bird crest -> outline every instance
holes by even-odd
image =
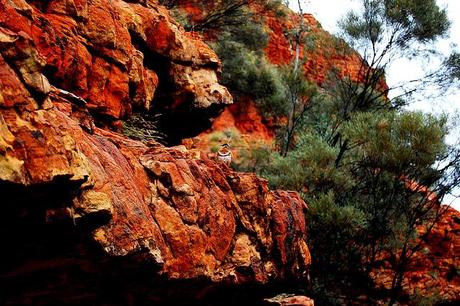
[[[220,150],[219,148],[218,155],[221,156],[226,156],[231,154],[230,145],[228,143],[224,143],[223,145],[222,143]]]
[[[230,147],[231,136],[227,140],[227,142],[223,143],[217,153],[217,159],[221,161],[228,165],[230,165],[230,164],[232,160],[232,153]]]

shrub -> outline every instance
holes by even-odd
[[[237,171],[250,172],[254,172],[258,173],[265,169],[270,161],[273,153],[273,148],[264,143],[252,143],[245,147],[238,149],[238,159],[234,166]]]
[[[170,13],[173,18],[186,30],[192,28],[193,25],[192,16],[191,16],[185,11],[179,8],[175,7],[174,7],[170,9]]]
[[[222,62],[223,68],[221,79],[222,83],[229,87],[235,93],[249,96],[255,99],[261,110],[266,113],[277,114],[285,114],[285,95],[283,81],[279,69],[275,66],[266,60],[264,55],[256,51],[252,51],[243,44],[232,39],[230,35],[224,35],[220,43],[213,45]]]
[[[284,18],[288,16],[289,13],[286,7],[281,0],[268,0],[270,1],[266,1],[265,7],[266,9],[271,11],[274,12],[275,16],[280,18]]]
[[[144,142],[156,141],[161,142],[165,136],[160,132],[158,131],[157,126],[158,120],[158,116],[148,114],[140,113],[133,113],[123,124],[122,129],[122,133],[130,138]]]
[[[268,34],[265,29],[262,23],[261,23],[251,18],[248,20],[246,20],[236,26],[227,26],[222,29],[224,34],[225,35],[229,35],[227,39],[237,42],[241,43],[246,49],[253,51],[261,51],[258,53],[262,54],[263,49],[267,46],[269,38]],[[219,40],[222,41],[222,38]]]

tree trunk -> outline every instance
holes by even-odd
[[[393,280],[391,292],[390,299],[388,303],[388,306],[392,306],[396,303],[400,290],[402,286],[403,276],[404,278],[404,273],[403,271],[399,271],[398,273],[397,271]]]
[[[291,106],[289,110],[288,119],[288,125],[287,130],[285,136],[285,143],[281,153],[281,155],[285,157],[288,153],[294,132],[294,127],[295,129],[294,123],[296,119],[295,116],[296,107],[298,103],[298,97],[294,97],[292,94]],[[302,41],[302,37],[304,30],[305,25],[304,23],[303,10],[301,6],[301,1],[299,0],[298,1],[300,24],[296,32],[295,39],[295,53],[293,71],[295,76],[297,76],[299,72],[300,68],[300,48]],[[285,3],[289,6],[289,0]]]
[[[395,270],[395,274],[392,283],[390,298],[389,303],[388,301],[388,306],[393,306],[396,302],[399,294],[402,288],[402,284],[404,277],[407,261],[406,253],[407,251],[407,244],[403,246],[399,260],[399,261],[396,265]]]

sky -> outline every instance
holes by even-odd
[[[338,33],[337,23],[349,9],[359,9],[359,1],[355,0],[301,0],[304,12],[313,14],[317,20],[321,23],[323,28],[333,34]],[[435,48],[443,54],[448,54],[451,47],[460,46],[460,0],[437,0],[438,5],[442,8],[446,8],[449,18],[452,22],[450,38],[446,40],[438,41]],[[415,103],[411,104],[408,108],[412,110],[419,110],[438,114],[441,113],[447,113],[453,116],[458,112],[460,114],[460,91],[458,90],[448,94],[444,94],[434,102],[421,100]],[[387,71],[387,83],[391,86],[409,80],[415,79],[419,76],[423,75],[423,69],[428,63],[418,61],[398,60],[392,64]],[[447,140],[451,144],[457,142],[460,137],[460,128],[451,130]],[[458,210],[460,210],[460,199],[453,196],[447,196],[444,201],[446,204],[450,204]],[[298,10],[297,1],[291,1],[291,6],[294,10]],[[453,192],[460,197],[460,189]]]

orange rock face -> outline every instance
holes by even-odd
[[[361,58],[355,51],[346,46],[344,42],[330,34],[322,28],[318,21],[310,14],[304,14],[304,21],[307,26],[307,31],[306,35],[308,49],[302,48],[302,58],[306,59],[304,64],[305,74],[308,80],[321,86],[333,69],[336,70],[340,78],[347,77],[356,81],[360,79],[361,69]],[[270,37],[268,45],[265,51],[270,61],[275,64],[282,65],[290,64],[294,56],[294,51],[290,48],[290,44],[284,33],[287,29],[293,29],[299,22],[299,16],[292,13],[285,19],[277,17],[270,11],[265,12],[266,18],[266,24],[269,29]]]
[[[150,1],[141,4],[121,1],[0,1],[0,192],[3,211],[0,232],[8,249],[0,266],[1,303],[13,305],[142,305],[165,301],[184,302],[184,298],[203,298],[216,285],[230,287],[281,282],[303,278],[311,261],[306,241],[305,204],[296,193],[269,190],[265,181],[252,174],[236,173],[226,166],[209,159],[202,153],[180,147],[167,148],[158,144],[146,145],[99,127],[122,117],[134,107],[148,108],[150,103],[156,103],[156,96],[172,95],[171,103],[162,106],[173,111],[187,105],[196,111],[232,101],[228,91],[217,83],[216,72],[220,64],[214,53],[203,43],[183,32],[163,8]],[[170,90],[161,89],[163,81],[174,87]]]
[[[224,111],[221,115],[214,120],[212,127],[212,131],[222,131],[231,128],[236,128],[243,136],[247,136],[249,141],[263,141],[270,143],[274,137],[274,133],[273,129],[269,128],[265,120],[260,114],[254,102],[249,98],[240,97],[237,102],[226,109]]]
[[[214,52],[203,43],[185,32],[169,15],[167,10],[151,1],[128,1],[118,1],[100,0],[95,1],[77,0],[66,1],[62,0],[49,1],[45,4],[41,1],[3,0],[0,3],[0,18],[2,27],[20,35],[29,44],[34,46],[33,51],[40,56],[43,74],[54,86],[70,91],[86,100],[88,109],[110,122],[125,117],[134,108],[149,109],[153,106],[163,109],[188,108],[198,112],[232,103],[232,98],[226,89],[218,84],[216,74],[220,67],[220,63]],[[161,98],[154,102],[156,90]]]

